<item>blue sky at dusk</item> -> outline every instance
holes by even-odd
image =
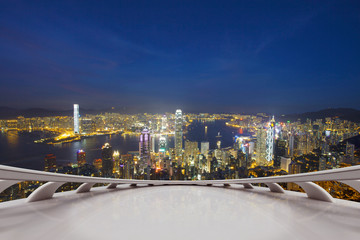
[[[12,107],[40,107],[52,109],[71,109],[74,102],[85,108],[99,109],[113,106],[142,111],[172,111],[178,107],[186,111],[209,112],[250,112],[291,113],[318,110],[330,107],[345,107],[360,108],[360,1],[134,1],[16,1],[0,1],[0,105]]]

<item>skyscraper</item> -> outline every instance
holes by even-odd
[[[150,148],[151,138],[149,130],[146,127],[142,132],[140,136],[139,143],[139,147],[140,163],[140,167],[141,169],[145,169],[147,167],[151,167],[151,161]]]
[[[201,142],[201,154],[205,155],[207,157],[209,150],[209,142]]]
[[[256,161],[257,165],[264,165],[264,164],[266,160],[266,130],[262,127],[258,129],[256,135]]]
[[[79,133],[79,106],[78,104],[74,104],[74,133],[77,134]]]
[[[56,156],[53,154],[47,154],[45,157],[45,159],[44,170],[48,172],[51,171],[56,171]]]
[[[159,151],[160,153],[164,153],[166,152],[167,144],[167,140],[165,135],[161,135],[159,138]]]
[[[269,164],[273,159],[274,153],[274,149],[275,131],[275,123],[274,116],[273,116],[270,122],[270,123],[269,127],[267,131],[266,144],[266,159]]]
[[[175,153],[176,157],[177,157],[181,156],[182,152],[182,141],[183,137],[182,126],[183,122],[182,115],[182,111],[179,109],[177,109],[175,113]]]
[[[104,177],[111,177],[113,172],[113,150],[109,143],[105,143],[103,147],[102,148],[102,172]]]
[[[77,153],[77,162],[79,167],[83,166],[86,162],[86,155],[85,151],[81,150],[78,150]]]
[[[165,115],[163,115],[162,120],[161,127],[161,131],[163,131],[161,132],[166,131],[167,127],[167,116]]]

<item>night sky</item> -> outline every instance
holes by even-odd
[[[140,111],[173,111],[181,107],[184,111],[211,112],[250,112],[291,113],[318,110],[331,107],[345,107],[360,108],[360,1],[195,1],[136,1],[6,1],[0,1],[0,106],[23,108],[38,107],[53,109],[71,109],[73,103],[79,103],[81,107],[91,109],[117,108]]]

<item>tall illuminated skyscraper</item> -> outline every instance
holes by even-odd
[[[163,115],[161,125],[161,131],[166,131],[167,127],[167,116],[165,115]]]
[[[146,127],[142,132],[140,136],[139,142],[139,146],[140,164],[140,168],[152,167],[151,166],[151,157],[150,153],[151,147],[150,145],[151,141],[150,132]]]
[[[79,106],[78,104],[74,104],[74,133],[77,134],[79,133]]]
[[[256,140],[256,161],[257,165],[264,165],[266,161],[266,129],[265,129],[262,127],[261,127],[257,130],[256,135],[257,135]]]
[[[183,136],[182,127],[183,122],[182,115],[182,111],[179,109],[177,109],[175,113],[175,153],[176,157],[177,157],[181,156],[182,152],[182,140]]]
[[[102,172],[104,177],[111,177],[113,172],[113,164],[114,166],[113,159],[113,150],[110,144],[106,142],[102,148]]]
[[[269,164],[273,159],[274,153],[274,149],[275,131],[275,123],[274,116],[273,116],[270,122],[270,123],[269,127],[267,131],[266,144],[266,159]]]

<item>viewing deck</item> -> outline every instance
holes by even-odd
[[[19,181],[34,180],[50,181],[40,187],[27,198],[0,203],[0,239],[49,239],[53,240],[72,239],[241,239],[358,239],[360,235],[360,203],[332,198],[327,192],[310,181],[326,180],[330,179],[341,181],[358,188],[359,166],[320,172],[276,177],[249,179],[196,181],[151,181],[96,178],[49,173],[3,166],[0,166],[0,190]],[[275,182],[296,182],[305,189],[306,193],[285,191]],[[84,182],[77,190],[53,194],[64,182]],[[90,188],[97,182],[110,183],[108,186]],[[264,182],[269,188],[252,186],[251,183]]]
[[[342,200],[336,200],[332,203],[314,200],[307,198],[306,194],[288,191],[284,194],[269,192],[268,188],[258,187],[249,190],[238,184],[229,187],[217,186],[185,186],[181,185],[169,186],[143,186],[131,187],[127,184],[123,184],[114,189],[108,189],[104,187],[96,187],[89,192],[78,194],[71,192],[56,193],[52,199],[28,203],[24,199],[7,202],[0,204],[0,239],[50,239],[54,240],[67,239],[214,239],[358,239],[360,235],[360,208],[359,203]]]

